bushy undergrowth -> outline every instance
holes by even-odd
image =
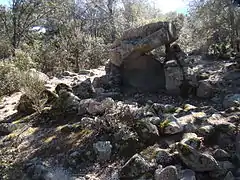
[[[10,95],[12,93],[20,90],[20,85],[21,73],[19,69],[14,66],[14,65],[10,63],[6,63],[2,62],[1,64],[0,62],[0,85],[1,83],[0,90],[0,96],[6,95]]]
[[[36,75],[32,73],[28,73],[28,71],[24,71],[19,69],[19,64],[15,65],[14,63],[8,62],[1,62],[0,65],[0,85],[1,83],[0,90],[0,97],[1,97],[5,95],[11,95],[12,93],[20,91],[24,93],[29,99],[32,103],[34,108],[37,112],[41,112],[43,108],[46,98],[42,97],[42,93],[41,92],[45,89],[44,82]]]

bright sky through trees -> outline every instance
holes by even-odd
[[[185,13],[183,14],[187,13],[187,5],[186,0],[153,0],[152,2],[154,3],[156,7],[160,9],[163,13],[171,12],[172,11],[176,11],[180,13]],[[0,4],[4,5],[8,5],[10,1],[11,0],[0,0]]]

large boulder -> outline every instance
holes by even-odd
[[[143,55],[137,58],[127,57],[121,67],[122,79],[124,85],[139,89],[145,91],[155,91],[160,89],[164,89],[165,85],[165,80],[164,69],[163,64],[155,59],[153,55]]]
[[[112,47],[110,55],[111,57],[111,62],[117,66],[121,66],[121,65],[125,59],[131,56],[134,58],[137,58],[143,54],[147,53],[156,48],[166,44],[170,44],[178,39],[175,26],[172,23],[168,22],[155,22],[157,23],[152,23],[136,28],[131,29],[124,32],[124,33],[120,39],[115,41]]]

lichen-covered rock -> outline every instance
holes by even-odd
[[[157,127],[150,122],[143,119],[144,120],[140,120],[136,122],[136,124],[135,129],[139,136],[142,141],[148,143],[154,143],[157,139],[159,137],[159,133]]]
[[[92,99],[85,99],[80,101],[78,109],[78,113],[79,115],[83,115],[83,114],[87,113],[91,115],[100,115],[104,113],[106,109],[112,108],[114,104],[114,100],[110,98],[106,98],[100,102],[96,100]]]
[[[203,154],[199,152],[190,146],[180,142],[180,143],[177,144],[177,150],[181,159],[187,166],[188,167],[195,171],[200,172],[209,171],[213,171],[219,168],[219,166],[217,162],[211,155],[207,154]]]
[[[168,116],[165,121],[166,122],[163,126],[165,127],[162,127],[164,129],[162,130],[163,134],[167,134],[171,135],[179,133],[183,131],[183,127],[181,123],[179,121],[175,116],[171,115],[172,116]],[[159,125],[161,126],[161,124]]]
[[[60,90],[59,93],[59,97],[56,102],[54,107],[53,108],[63,113],[71,114],[72,113],[76,113],[77,115],[79,105],[80,103],[80,99],[71,92],[66,90]]]
[[[111,141],[98,141],[97,143],[93,144],[93,148],[96,154],[97,154],[98,160],[102,161],[106,161],[110,160],[112,150],[112,146],[110,142]]]
[[[160,171],[157,171],[156,169],[155,173],[155,180],[178,180],[178,175],[177,168],[174,166],[168,166],[164,168]]]
[[[157,163],[162,165],[165,166],[173,164],[174,160],[173,154],[172,156],[168,151],[161,149],[160,149],[156,151],[156,161]]]
[[[137,152],[142,146],[142,144],[141,144],[138,136],[136,132],[134,132],[128,127],[124,126],[122,127],[120,126],[118,131],[113,135],[115,143],[114,143],[120,156],[125,157],[130,157],[137,153]]]
[[[74,86],[72,89],[73,89],[74,94],[80,98],[81,99],[85,99],[94,97],[95,93],[95,90],[89,77],[88,79],[87,79],[79,84]]]
[[[199,137],[194,133],[185,133],[183,136],[183,138],[181,142],[190,146],[195,149],[199,149],[201,145],[201,140],[203,139]]]
[[[131,158],[130,158],[126,163],[121,169],[119,175],[120,175],[120,179],[123,178],[130,178],[130,179],[138,177],[150,171],[152,167],[150,163],[148,162],[142,157],[138,154],[136,154]]]
[[[180,66],[178,66],[177,61],[173,60],[166,62],[166,64],[164,70],[165,71],[166,83],[165,87],[168,93],[172,94],[176,94],[179,95],[181,91],[180,86],[182,83],[184,76],[183,72]]]

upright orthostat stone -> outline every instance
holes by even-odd
[[[136,28],[135,28],[125,31],[120,39],[115,41],[111,48],[110,55],[111,59],[111,63],[119,67],[120,67],[124,60],[129,57],[133,58],[137,58],[142,55],[151,51],[156,48],[166,44],[170,44],[178,39],[178,37],[176,32],[176,28],[173,23],[167,22],[155,22],[157,23],[152,23]]]

